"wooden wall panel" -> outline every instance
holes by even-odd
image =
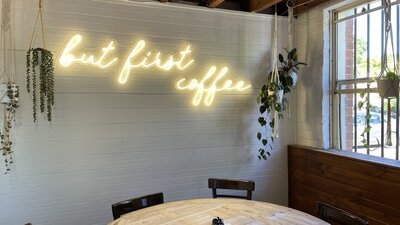
[[[342,151],[332,150],[321,150],[309,147],[294,145],[288,147],[289,195],[289,206],[296,209],[312,214],[316,215],[316,201],[322,201],[338,207],[358,215],[363,218],[367,219],[371,225],[390,224],[400,224],[400,162],[391,160]]]

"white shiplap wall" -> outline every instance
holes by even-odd
[[[141,38],[145,39],[150,50],[177,52],[186,43],[192,44],[193,56],[196,60],[195,65],[185,72],[149,70],[136,72],[135,77],[125,87],[117,87],[116,80],[117,68],[102,71],[74,65],[70,70],[56,68],[56,102],[53,124],[48,124],[42,118],[37,126],[32,122],[31,97],[26,94],[25,84],[25,53],[28,48],[37,6],[37,0],[15,0],[14,5],[14,19],[18,81],[21,87],[22,103],[17,119],[18,123],[13,137],[15,141],[15,163],[11,175],[0,176],[0,225],[19,225],[30,222],[34,225],[73,225],[106,224],[112,220],[110,204],[124,199],[160,191],[164,192],[166,201],[211,196],[207,186],[207,177],[218,177],[252,179],[256,181],[255,199],[287,205],[287,180],[286,145],[294,142],[293,118],[287,118],[281,127],[281,139],[275,143],[275,149],[269,162],[257,161],[256,155],[259,144],[255,137],[258,127],[256,120],[258,116],[255,98],[269,68],[273,20],[272,16],[217,10],[212,10],[157,3],[135,3],[124,1],[54,0],[45,1],[44,17],[48,48],[57,52],[69,36],[78,32],[85,35],[86,48],[95,50],[112,38],[119,42],[118,49],[121,59],[129,50],[129,46]],[[201,77],[209,66],[214,64],[220,67],[226,65],[230,67],[229,75],[234,79],[250,80],[254,87],[252,91],[239,94],[218,94],[210,108],[190,106],[192,94],[179,92],[173,86],[180,77]],[[280,49],[286,42],[286,19],[279,19]]]

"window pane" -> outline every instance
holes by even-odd
[[[337,92],[339,96],[339,124],[340,148],[346,150],[399,160],[399,150],[397,133],[399,130],[397,123],[397,99],[382,99],[376,91],[377,85],[375,81],[368,86],[368,79],[359,79],[362,78],[375,77],[379,75],[381,71],[381,65],[384,54],[384,23],[383,10],[381,9],[368,14],[362,15],[335,23],[336,29],[335,39],[336,45],[336,56],[334,60],[336,68]],[[399,65],[399,32],[400,6],[396,5],[392,7],[391,23],[392,27],[393,43],[389,40],[387,47],[387,62],[389,70],[393,70],[394,62]],[[362,11],[375,8],[381,6],[380,0],[369,5],[365,5],[347,10],[339,13],[339,17],[345,18],[346,16],[358,14]],[[367,99],[369,95],[369,101],[364,103],[362,108],[358,108],[358,103]],[[364,92],[367,89],[369,94],[362,95],[366,98],[361,98],[360,92]],[[366,107],[368,102],[370,105],[368,112]],[[369,112],[369,119],[366,117]],[[366,143],[369,149],[366,148]]]

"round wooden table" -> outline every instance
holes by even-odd
[[[136,211],[126,214],[108,225],[135,225],[139,224],[158,225],[168,224],[187,225],[211,225],[213,218],[219,217],[223,219],[225,225],[256,225],[267,224],[308,225],[317,224],[326,225],[329,224],[315,217],[297,210],[274,204],[263,202],[245,200],[229,198],[220,198],[216,199],[199,199],[185,200],[161,204]]]

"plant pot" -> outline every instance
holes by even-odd
[[[288,72],[288,76],[292,78],[292,83],[293,81],[292,87],[294,87],[296,85],[298,78],[297,72],[296,72],[292,70]]]
[[[276,102],[278,103],[282,103],[283,96],[284,94],[284,90],[282,89],[280,90],[268,90],[268,95],[271,96],[276,96]]]
[[[283,96],[284,94],[284,90],[282,89],[283,90],[278,90],[276,93],[277,101],[278,103],[282,103]]]
[[[378,90],[380,97],[385,98],[394,98],[398,97],[399,93],[399,80],[398,80],[379,79],[377,81]]]

